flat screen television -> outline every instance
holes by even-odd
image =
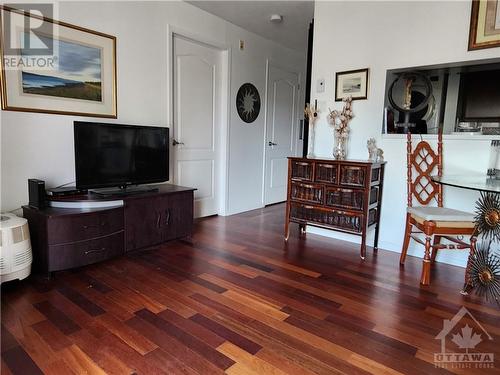
[[[74,130],[76,186],[80,189],[88,189],[112,187],[124,188],[130,185],[165,182],[169,180],[169,129],[164,127],[139,126],[74,121]]]

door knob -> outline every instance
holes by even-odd
[[[276,146],[279,144],[269,141],[268,144],[270,146]]]
[[[184,145],[184,143],[182,142],[180,142],[175,139],[174,138],[172,142],[173,146],[180,145]]]

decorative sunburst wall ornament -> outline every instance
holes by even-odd
[[[249,83],[245,83],[239,88],[236,98],[236,105],[239,116],[243,121],[247,123],[251,123],[255,121],[259,114],[261,105],[259,93],[257,89],[253,84]]]
[[[471,261],[469,274],[471,286],[475,289],[476,294],[481,297],[485,296],[488,301],[495,301],[500,304],[500,258],[489,250],[490,244],[485,245],[483,242],[478,248]]]
[[[475,222],[478,230],[484,238],[500,241],[500,194],[486,193],[481,193],[481,196],[476,204],[476,213]]]

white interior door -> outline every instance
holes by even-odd
[[[173,46],[174,122],[172,138],[172,149],[174,184],[196,188],[195,195],[195,217],[214,215],[218,213],[220,198],[218,193],[219,175],[220,171],[219,158],[221,120],[222,62],[222,51],[197,42],[174,35]]]
[[[294,156],[294,148],[298,117],[297,112],[298,90],[299,78],[298,74],[286,70],[269,64],[267,102],[266,131],[265,175],[264,198],[265,204],[270,204],[280,202],[286,200],[287,166],[287,156]]]

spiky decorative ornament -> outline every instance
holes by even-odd
[[[482,193],[476,204],[476,211],[475,222],[478,230],[485,239],[489,239],[497,241],[500,241],[500,194],[486,193]]]
[[[490,244],[485,245],[483,242],[478,248],[472,259],[470,266],[470,271],[469,276],[471,285],[475,290],[476,294],[481,297],[485,296],[488,301],[493,300],[500,304],[500,259],[497,255],[490,251]]]

